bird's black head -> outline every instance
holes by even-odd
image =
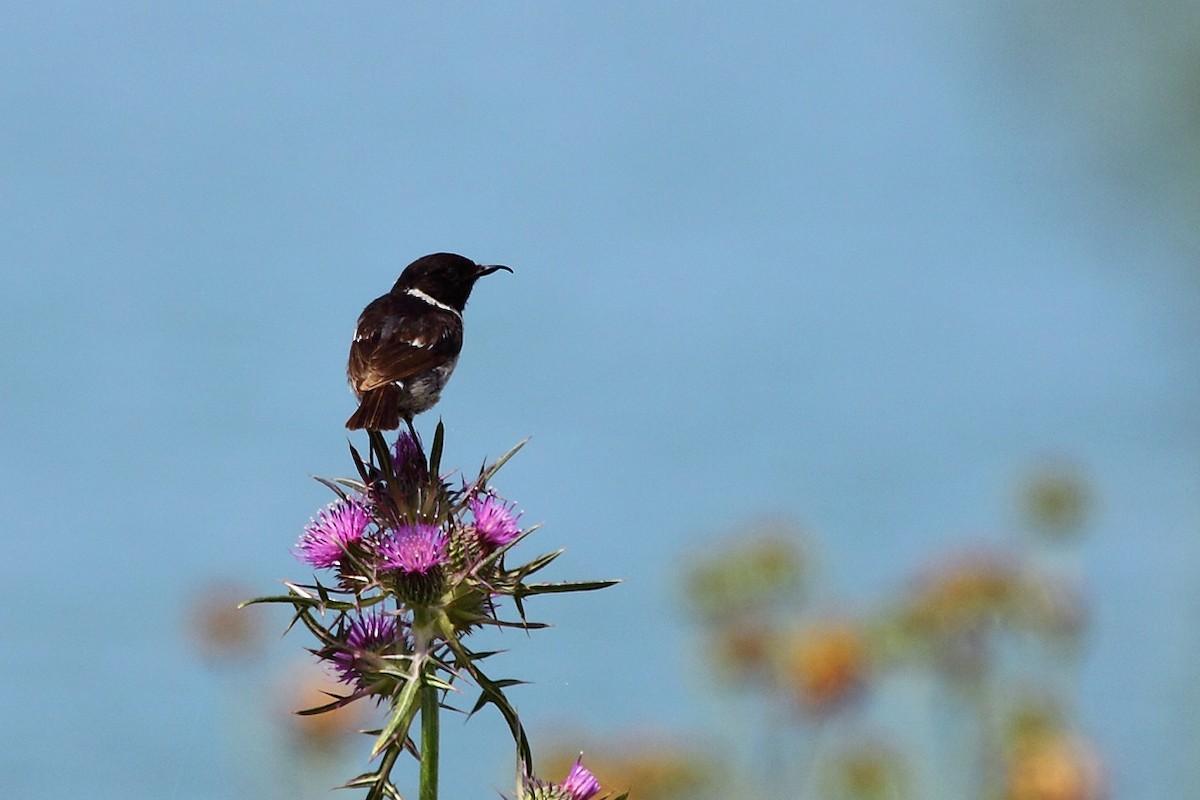
[[[449,253],[437,253],[421,257],[407,266],[392,289],[393,294],[413,289],[423,292],[434,299],[461,312],[465,307],[472,289],[477,279],[499,270],[513,271],[508,267],[502,265],[482,266],[460,255]]]

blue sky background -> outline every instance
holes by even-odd
[[[1200,446],[1196,254],[1151,200],[1116,190],[1093,169],[1097,145],[1022,69],[1023,55],[991,14],[945,11],[940,4],[797,3],[211,4],[200,5],[48,3],[4,5],[0,31],[0,409],[0,493],[8,623],[0,648],[0,781],[17,798],[234,798],[217,681],[197,659],[181,626],[194,587],[226,575],[271,592],[280,578],[304,576],[288,549],[328,493],[308,476],[348,474],[344,361],[355,317],[416,256],[443,249],[516,269],[481,283],[468,309],[466,350],[438,411],[448,426],[447,462],[470,468],[530,434],[534,439],[499,482],[531,520],[545,520],[542,548],[567,547],[559,577],[626,577],[620,588],[534,607],[556,630],[512,642],[505,670],[536,682],[516,697],[534,732],[580,717],[602,734],[645,724],[672,731],[710,724],[685,661],[695,655],[677,598],[680,563],[747,518],[767,514],[796,518],[820,543],[826,595],[867,606],[942,548],[1011,537],[1013,482],[1041,457],[1068,457],[1088,472],[1101,503],[1081,560],[1094,606],[1078,711],[1129,800],[1177,796],[1194,754]],[[483,797],[506,780],[502,726],[484,717],[448,731],[446,749],[482,753],[448,771],[447,797]],[[305,641],[295,634],[273,649],[296,657]]]

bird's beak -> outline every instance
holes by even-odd
[[[488,266],[480,265],[477,273],[477,277],[480,277],[491,274],[499,270],[504,270],[513,273],[513,270],[507,266],[503,265],[490,265]]]

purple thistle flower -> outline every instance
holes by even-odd
[[[393,447],[393,462],[398,474],[405,465],[420,460],[421,450],[419,445],[412,435],[406,432],[401,432],[398,437]]]
[[[601,791],[601,785],[592,773],[581,765],[582,754],[572,768],[567,776],[561,783],[553,784],[539,779],[531,775],[526,775],[520,782],[518,796],[520,800],[589,800]]]
[[[402,487],[410,488],[427,481],[429,476],[425,458],[420,444],[410,433],[404,432],[399,434],[392,451],[393,463],[393,471]]]
[[[356,498],[351,500],[340,500],[327,506],[306,528],[298,543],[297,557],[314,567],[323,569],[338,566],[348,544],[360,541],[371,519],[362,500]]]
[[[381,568],[385,570],[398,570],[407,574],[426,574],[448,561],[448,538],[445,532],[437,525],[422,522],[402,525],[389,533],[380,544]]]
[[[475,526],[481,541],[487,544],[489,548],[494,550],[507,544],[519,536],[520,532],[517,522],[520,515],[513,516],[512,511],[516,504],[506,505],[503,499],[490,491],[483,495],[474,495],[469,501],[469,506],[475,521]]]
[[[366,613],[351,622],[342,639],[344,647],[334,649],[328,657],[340,674],[340,680],[346,683],[357,683],[361,686],[365,686],[364,667],[369,668],[364,662],[364,654],[382,654],[399,640],[399,629],[395,616],[378,613]]]
[[[568,794],[572,800],[588,800],[601,791],[601,785],[594,775],[581,764],[582,754],[559,787]]]

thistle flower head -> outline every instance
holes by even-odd
[[[420,443],[408,432],[400,432],[392,449],[393,470],[402,483],[409,484],[424,483],[428,478],[428,470]]]
[[[533,777],[526,778],[520,787],[519,800],[589,800],[601,791],[601,785],[594,775],[581,764],[581,755],[564,780],[558,784],[551,784]]]
[[[369,658],[384,653],[400,639],[400,629],[394,616],[371,612],[352,620],[341,636],[342,646],[333,650],[328,658],[339,673],[340,680],[346,683],[356,683],[361,687],[365,687],[367,680],[363,672],[370,671]]]
[[[419,458],[421,454],[420,446],[410,433],[406,432],[400,432],[392,449],[393,457],[393,461],[397,469],[408,463]]]
[[[581,764],[581,755],[559,787],[573,800],[588,800],[600,792],[601,786],[599,782],[591,772]]]
[[[348,545],[360,541],[371,519],[363,500],[355,498],[350,500],[340,500],[326,507],[306,528],[298,543],[297,558],[319,569],[338,566]]]
[[[475,528],[479,535],[479,539],[491,550],[504,546],[520,535],[520,530],[517,521],[520,515],[513,516],[512,510],[515,504],[506,505],[504,500],[489,490],[486,494],[477,494],[471,497],[468,504],[475,521]]]
[[[420,522],[411,524],[404,524],[389,533],[379,545],[382,569],[390,571],[398,571],[408,574],[427,574],[448,561],[448,536],[438,525]]]

